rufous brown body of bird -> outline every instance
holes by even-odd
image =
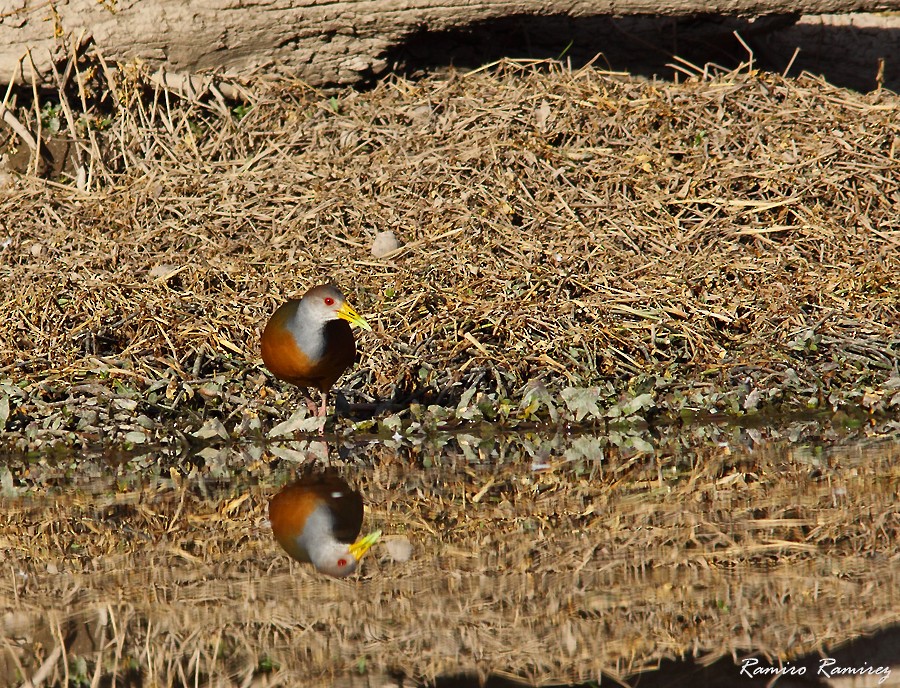
[[[321,407],[318,411],[311,399],[307,402],[312,412],[324,417],[326,411],[327,393],[344,371],[355,361],[356,351],[355,341],[350,323],[371,331],[371,327],[349,304],[335,285],[327,284],[311,288],[299,299],[290,300],[278,308],[268,321],[261,338],[261,354],[266,367],[278,378],[304,388],[313,387],[319,390],[321,395]]]
[[[299,561],[312,563],[319,572],[336,577],[345,577],[355,571],[360,560],[380,536],[381,532],[377,530],[356,541],[361,528],[364,508],[361,495],[355,491],[342,478],[329,474],[307,476],[287,485],[271,499],[269,506],[269,519],[275,539],[290,556]]]

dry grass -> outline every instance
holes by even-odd
[[[106,82],[101,71],[69,70],[70,83],[92,84],[100,105],[65,100],[81,139],[82,174],[56,181],[8,175],[0,207],[2,309],[10,326],[0,330],[0,374],[12,409],[6,427],[23,447],[50,440],[80,443],[122,439],[109,404],[124,396],[158,438],[173,424],[192,429],[213,413],[234,433],[242,413],[283,418],[282,402],[297,398],[262,374],[257,348],[258,328],[279,301],[329,277],[337,281],[376,328],[361,338],[361,364],[339,384],[352,401],[453,402],[474,385],[494,406],[523,399],[527,384],[542,381],[555,396],[563,387],[597,387],[602,407],[651,389],[655,412],[856,405],[878,412],[897,411],[900,290],[900,130],[897,95],[885,92],[862,96],[814,80],[741,72],[679,84],[639,81],[595,71],[504,64],[491,71],[382,82],[370,92],[327,95],[287,82],[247,84],[247,104],[236,111],[214,91],[185,100],[134,75]],[[405,246],[384,260],[369,255],[375,232],[392,229]],[[36,130],[37,116],[19,111],[23,123]]]
[[[99,476],[85,460],[74,487],[58,492],[52,473],[34,466],[30,500],[5,500],[1,545],[7,553],[7,574],[0,578],[6,676],[14,675],[17,662],[31,675],[67,637],[67,664],[52,660],[49,678],[58,682],[65,671],[125,680],[137,671],[149,685],[307,685],[313,677],[399,674],[424,680],[461,671],[518,675],[537,682],[622,677],[671,657],[762,653],[774,660],[791,660],[896,620],[898,501],[900,445],[883,443],[823,451],[820,445],[779,444],[749,453],[730,449],[728,441],[686,453],[659,453],[655,459],[609,450],[591,460],[567,461],[569,442],[533,437],[496,440],[486,450],[487,461],[475,462],[454,442],[438,452],[424,447],[355,446],[343,471],[367,498],[366,525],[412,541],[415,555],[407,562],[390,561],[385,544],[378,545],[356,579],[335,582],[290,561],[273,543],[264,518],[267,499],[287,477],[285,467],[258,461],[247,449],[220,449],[232,474],[227,481],[214,481],[204,470],[185,477],[160,469],[156,452],[132,458],[111,476],[106,458],[98,458]],[[529,465],[538,458],[549,467],[535,472]],[[146,476],[133,484],[136,469]]]
[[[2,545],[9,567],[0,580],[6,677],[48,669],[45,680],[131,678],[151,684],[293,685],[362,668],[426,679],[461,669],[508,672],[537,681],[622,676],[673,656],[756,651],[787,659],[883,625],[896,610],[897,444],[860,456],[831,446],[841,425],[876,435],[895,431],[900,398],[900,130],[894,93],[853,94],[812,79],[739,72],[673,85],[596,72],[502,63],[495,70],[383,82],[367,93],[324,94],[286,82],[243,84],[247,104],[237,109],[214,91],[183,99],[135,74],[107,80],[101,68],[75,63],[61,75],[62,117],[79,136],[68,179],[6,174],[0,204],[0,303],[9,326],[0,329],[0,410],[5,446],[30,450],[0,469]],[[279,301],[329,277],[337,281],[376,329],[360,338],[361,362],[338,385],[352,402],[376,403],[374,423],[338,422],[338,458],[371,506],[367,522],[414,541],[413,560],[392,563],[381,548],[354,581],[330,582],[287,560],[268,539],[263,507],[292,460],[310,461],[307,438],[279,444],[228,443],[264,437],[296,407],[297,396],[264,373],[257,353],[258,328]],[[697,427],[689,440],[639,422],[700,412],[751,414],[809,407],[826,410],[826,425],[786,430],[779,451],[758,448],[773,430]],[[629,420],[608,434],[541,438],[532,423],[611,420]],[[405,246],[381,260],[369,254],[375,233],[390,228]],[[23,102],[9,111],[36,133],[40,117]],[[67,453],[67,445],[105,445],[107,453]],[[142,455],[119,451],[122,444],[154,447]],[[521,436],[496,434],[496,424],[519,427]],[[363,446],[367,431],[392,440]]]

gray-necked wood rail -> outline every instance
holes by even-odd
[[[360,560],[381,535],[381,531],[375,531],[356,541],[362,525],[364,507],[361,495],[355,491],[342,479],[334,475],[324,474],[304,477],[286,486],[272,498],[269,504],[269,519],[275,539],[290,556],[299,561],[312,563],[319,572],[336,577],[345,577],[355,571]]]
[[[349,304],[342,293],[332,284],[311,287],[300,299],[290,300],[278,308],[267,323],[261,338],[261,354],[266,367],[278,378],[304,388],[313,387],[320,391],[322,403],[319,412],[311,400],[307,401],[313,414],[324,416],[326,411],[327,393],[344,371],[355,361],[356,351],[354,336],[350,325],[354,324],[371,332],[371,327]]]

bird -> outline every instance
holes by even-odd
[[[361,495],[350,487],[345,480],[332,473],[307,475],[285,486],[270,500],[268,512],[273,535],[282,548],[296,561],[309,562],[320,572],[333,577],[346,577],[356,570],[360,560],[382,534],[377,530],[357,540],[363,520],[363,503]]]
[[[371,332],[371,327],[347,301],[342,292],[334,284],[323,284],[311,288],[299,299],[291,299],[279,307],[267,322],[261,337],[261,353],[264,364],[276,378],[304,388],[313,387],[319,389],[321,396],[321,407],[318,411],[313,401],[307,397],[307,404],[313,414],[324,417],[326,413],[327,393],[344,371],[355,362],[356,346],[351,324]]]

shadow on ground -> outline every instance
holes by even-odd
[[[502,58],[525,59],[564,59],[575,69],[593,61],[600,68],[671,79],[692,71],[692,67],[675,59],[675,55],[699,67],[712,63],[729,71],[748,61],[751,51],[756,68],[795,75],[804,70],[822,76],[832,84],[866,92],[881,85],[897,92],[900,86],[900,18],[883,15],[853,15],[817,17],[792,14],[746,19],[713,14],[690,17],[631,16],[618,18],[601,16],[575,18],[563,15],[539,16],[521,15],[474,23],[466,28],[443,31],[418,30],[386,57],[393,69],[408,75],[449,65],[468,70]]]
[[[854,679],[853,686],[893,685],[891,674],[900,673],[900,625],[890,625],[870,635],[850,641],[830,652],[813,653],[795,660],[779,662],[776,658],[767,658],[764,654],[746,655],[736,660],[728,656],[708,664],[690,659],[678,661],[663,661],[657,670],[640,673],[625,679],[624,684],[635,688],[673,688],[687,686],[694,688],[731,688],[736,685],[745,688],[810,688],[836,686],[835,681]],[[462,674],[438,679],[430,688],[521,688],[522,682],[492,675],[482,684],[476,676]],[[622,685],[618,679],[604,675],[596,682],[569,685],[555,684],[555,688],[594,688],[599,685]]]

